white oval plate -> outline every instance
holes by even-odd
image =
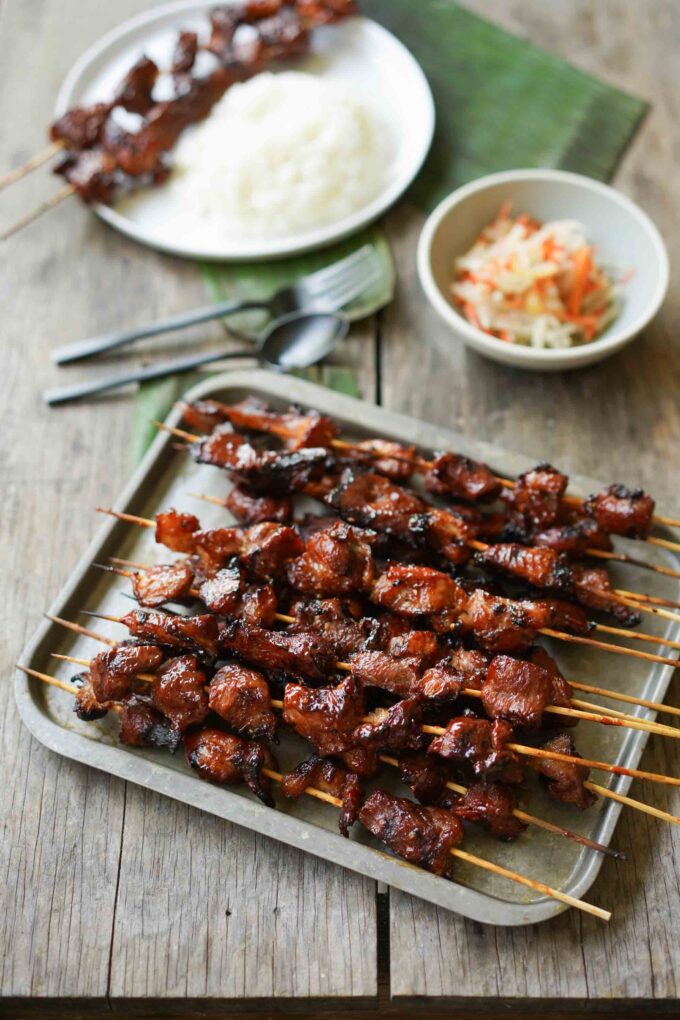
[[[423,71],[407,49],[390,33],[374,21],[355,16],[336,25],[314,30],[313,53],[289,66],[294,69],[351,82],[356,90],[373,98],[391,136],[392,158],[388,182],[382,192],[367,206],[339,222],[274,240],[216,239],[192,210],[182,209],[170,188],[147,189],[112,206],[96,205],[95,210],[107,223],[139,242],[179,256],[212,260],[267,259],[316,249],[350,235],[380,216],[396,201],[418,173],[431,144],[435,118],[433,97]],[[102,38],[76,62],[59,92],[55,109],[58,116],[72,105],[108,99],[134,61],[143,53],[167,68],[178,30],[183,27],[206,33],[207,13],[214,4],[199,0],[182,0],[155,8],[129,20]]]

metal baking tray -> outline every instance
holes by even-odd
[[[241,787],[215,787],[200,780],[186,765],[183,755],[130,749],[117,743],[115,718],[81,724],[67,694],[17,673],[16,698],[21,717],[32,734],[53,751],[215,814],[473,919],[496,925],[523,925],[546,920],[566,909],[561,903],[458,861],[451,882],[413,867],[388,854],[357,824],[349,841],[338,835],[336,810],[307,797],[293,803],[277,797],[277,810],[268,809]],[[513,476],[533,465],[526,457],[399,415],[302,381],[259,371],[214,375],[187,394],[188,399],[214,397],[230,403],[252,394],[278,407],[294,402],[327,412],[341,423],[343,435],[359,438],[377,434],[430,449],[451,448],[487,462],[501,475]],[[227,512],[216,506],[197,502],[189,493],[203,492],[224,497],[230,484],[223,471],[195,464],[175,447],[173,437],[160,433],[116,504],[117,509],[147,516],[170,506],[196,513],[206,527],[227,521]],[[128,611],[127,580],[93,569],[92,564],[113,555],[149,562],[162,562],[168,553],[154,544],[153,533],[110,519],[87,550],[49,612],[76,621],[81,608],[117,615]],[[514,843],[500,843],[472,826],[466,833],[465,848],[581,898],[595,881],[603,856],[533,826]],[[663,700],[673,668],[554,642],[551,648],[567,676],[655,700]],[[522,807],[609,845],[621,808],[616,802],[602,800],[585,812],[552,802],[543,792],[535,776],[529,776]],[[34,669],[68,678],[76,669],[49,656],[51,651],[89,657],[101,646],[45,620],[24,650],[21,661]],[[580,723],[577,738],[580,753],[635,768],[649,738],[645,732]],[[619,586],[640,589],[678,599],[680,583],[660,575],[626,567],[617,576]],[[282,769],[291,767],[309,752],[295,735],[284,734],[276,751]],[[570,491],[585,495],[601,487],[601,482],[572,476]],[[644,629],[669,637],[679,628],[647,616]],[[631,780],[596,773],[594,779],[626,793]],[[379,780],[382,786],[403,794],[396,771],[387,768]],[[94,629],[122,639],[123,627],[96,620]],[[178,425],[181,413],[173,410],[167,422]],[[646,556],[646,546],[635,543],[635,556]],[[652,712],[637,708],[640,718],[655,718]],[[668,555],[667,563],[677,566],[677,560]],[[615,902],[602,905],[615,910]]]

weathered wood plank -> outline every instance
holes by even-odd
[[[677,459],[680,434],[680,347],[671,339],[680,308],[678,269],[680,245],[673,225],[680,195],[673,154],[677,146],[677,99],[669,75],[680,26],[677,9],[661,1],[639,8],[619,0],[563,5],[554,0],[524,3],[471,0],[467,6],[559,53],[588,70],[650,98],[654,108],[621,168],[616,182],[651,214],[665,235],[675,269],[673,285],[662,314],[641,340],[603,365],[573,374],[529,374],[498,366],[458,346],[423,301],[415,275],[413,254],[422,216],[404,208],[389,221],[401,279],[398,301],[385,316],[382,334],[382,396],[385,404],[505,445],[572,470],[648,485],[668,507],[677,509]],[[628,865],[607,861],[588,898],[615,910],[608,927],[570,913],[543,925],[525,929],[485,928],[395,892],[391,894],[391,990],[394,997],[442,996],[471,1004],[496,995],[508,1000],[570,998],[605,1004],[606,1000],[673,1000],[680,989],[680,943],[677,930],[679,831],[632,812],[621,816],[615,844],[631,856]],[[672,741],[663,746],[655,737],[643,760],[643,769],[680,773],[680,755]],[[678,813],[680,797],[637,783],[632,795]],[[669,695],[677,705],[680,688],[676,681]]]
[[[12,698],[13,661],[98,525],[92,506],[112,501],[129,474],[132,402],[127,394],[49,412],[39,400],[39,389],[102,370],[118,359],[59,371],[50,364],[49,348],[79,337],[204,303],[206,297],[195,266],[137,246],[98,222],[74,200],[60,207],[3,246],[0,391],[2,398],[2,479],[0,567],[8,607],[0,652],[6,682],[0,689],[4,749],[0,794],[3,831],[0,852],[0,996],[64,1000],[66,1014],[75,1015],[72,1000],[120,996],[370,996],[376,989],[374,884],[232,827],[56,757],[34,742],[21,727]],[[77,56],[102,33],[150,3],[124,0],[114,6],[84,4],[78,0],[6,0],[0,12],[0,113],[3,123],[0,167],[14,165],[42,146],[56,88]],[[0,196],[0,223],[7,223],[57,188],[49,173],[43,169]],[[375,394],[374,327],[370,322],[355,331],[340,360],[357,365],[365,397]],[[160,354],[191,340],[224,344],[224,332],[214,324],[146,347]]]

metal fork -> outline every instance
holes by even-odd
[[[360,293],[362,281],[374,276],[376,257],[371,245],[364,245],[352,254],[299,280],[295,284],[280,289],[268,299],[229,301],[207,306],[140,326],[78,341],[55,349],[51,354],[55,363],[61,365],[73,362],[130,344],[140,339],[154,336],[246,310],[265,310],[275,317],[311,307],[320,310],[337,311]]]

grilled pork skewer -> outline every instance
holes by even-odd
[[[359,811],[359,819],[372,833],[383,839],[392,850],[413,864],[423,864],[436,874],[445,874],[447,870],[443,855],[448,854],[506,878],[605,920],[610,920],[610,913],[537,881],[458,848],[463,836],[462,826],[454,814],[443,809],[420,807],[411,801],[391,797],[376,790],[365,802]],[[253,757],[253,744],[219,731],[206,730],[192,733],[188,739],[187,759],[201,777],[211,781],[232,783],[244,777],[257,794],[266,803],[273,807],[273,802],[261,778],[253,779],[253,767],[248,765],[248,756]],[[282,784],[285,776],[273,768],[261,749],[255,767],[260,777]],[[307,787],[304,792],[341,809],[345,806],[342,800],[314,787]],[[68,691],[70,686],[52,677],[20,666],[28,675]],[[125,706],[111,704],[110,709],[119,713],[125,712]],[[219,760],[226,746],[228,750],[226,760]]]
[[[402,464],[407,468],[432,476],[454,496],[475,501],[498,495],[502,487],[514,489],[523,482],[495,475],[488,466],[457,454],[448,453],[437,454],[434,460],[428,460],[416,455],[415,447],[403,447],[397,443],[376,439],[351,444],[338,438],[340,429],[331,419],[312,410],[305,414],[294,408],[282,413],[273,411],[250,397],[235,406],[212,400],[199,402],[192,423],[207,426],[206,431],[226,420],[238,431],[269,433],[290,444],[293,449],[325,445],[346,452],[355,453],[366,460],[373,458]],[[654,502],[640,490],[632,491],[618,485],[586,500],[566,494],[567,477],[562,475],[554,492],[556,509],[560,502],[586,509],[602,524],[608,525],[611,533],[637,538],[645,537],[651,522],[680,527],[680,520],[662,516],[653,516]],[[182,405],[186,417],[192,413],[192,405]],[[656,539],[654,544],[673,545]],[[408,477],[408,472],[404,471],[401,477]]]
[[[620,801],[635,809],[673,823],[680,824],[680,820],[673,815],[629,798],[622,799],[623,795],[616,794],[606,787],[602,787],[590,782],[583,774],[583,768],[579,766],[567,766],[575,770],[570,781],[575,781],[577,786],[590,790],[590,793],[598,794],[602,797]],[[118,684],[116,677],[120,675],[120,669],[114,667],[117,661],[116,648],[124,648],[124,646],[118,646],[111,639],[78,624],[56,617],[50,617],[54,622],[78,633],[85,635],[98,642],[109,646],[114,657],[113,662],[107,656],[103,661],[108,664],[108,669],[114,668],[113,683]],[[231,712],[227,712],[226,718],[233,724],[237,724],[243,731],[243,719],[233,715]],[[269,708],[283,709],[283,702],[275,702],[268,699]],[[261,694],[261,688],[258,697],[258,716],[261,716],[262,709]],[[112,692],[110,687],[106,686],[102,693],[102,697],[108,697]],[[134,663],[133,672],[137,673],[139,660]],[[220,701],[219,708],[224,713],[224,703]],[[98,666],[94,676],[100,676],[100,667]],[[105,683],[109,683],[105,673],[103,677]],[[370,717],[366,717],[363,722],[371,722]],[[331,706],[334,697],[330,691]],[[359,713],[357,711],[357,721],[361,721]],[[246,727],[246,732],[251,733],[252,729]],[[119,689],[114,688],[114,693],[118,693]],[[582,795],[578,794],[577,800],[581,799]],[[572,759],[575,763],[581,759]],[[71,657],[65,657],[69,662]],[[127,655],[131,654],[128,649]],[[442,735],[440,731],[437,735]],[[127,673],[129,674],[129,667]]]
[[[497,623],[500,623],[499,610],[515,607],[512,611],[537,633],[574,643],[588,645],[604,651],[671,665],[678,669],[678,661],[653,654],[606,643],[541,625],[541,616],[545,617],[544,623],[561,616],[558,602],[515,601],[478,592],[469,597],[450,576],[428,567],[402,567],[394,565],[387,568],[373,585],[373,574],[369,581],[373,600],[402,615],[452,613],[448,630],[460,618],[460,609],[468,599],[480,603],[479,610],[484,612],[482,604],[493,602]],[[210,532],[201,532],[197,518],[172,511],[156,515],[156,521],[104,508],[97,508],[101,511],[128,523],[155,530],[157,541],[172,542],[168,547],[177,551],[189,552],[194,548],[192,535],[198,534],[204,548]],[[423,584],[437,586],[443,590],[436,595],[438,609],[425,608],[423,602],[416,597],[412,601],[415,611],[408,599],[395,596],[396,587],[409,587],[416,571]],[[242,529],[214,529],[213,534],[229,534],[231,540],[230,555],[237,554],[243,533]],[[574,606],[574,612],[568,616],[571,623],[591,628],[584,617],[579,617]],[[182,538],[179,548],[175,535],[177,528],[181,528]],[[291,560],[294,560],[293,538],[290,538]],[[441,621],[436,629],[447,629],[447,625]],[[288,536],[292,529],[279,526]],[[349,531],[343,538],[345,542],[351,537]],[[300,562],[305,554],[299,548]],[[371,550],[366,543],[367,556]]]

